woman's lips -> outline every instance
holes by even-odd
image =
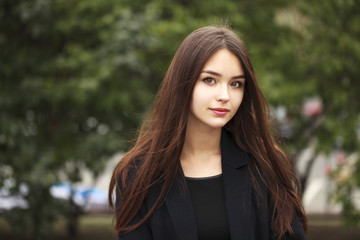
[[[228,109],[224,108],[211,108],[210,110],[215,114],[219,116],[225,116],[229,111]]]

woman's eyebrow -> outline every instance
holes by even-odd
[[[222,77],[222,74],[209,70],[205,70],[200,73],[206,73],[220,77]],[[244,78],[245,80],[245,75],[241,74],[243,75],[240,75],[232,77],[232,79],[240,79]]]

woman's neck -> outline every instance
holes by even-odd
[[[185,176],[192,177],[203,177],[215,175],[222,173],[221,166],[221,153],[220,144],[221,132],[221,128],[203,128],[200,126],[193,127],[189,124],[187,127],[184,145],[182,151],[180,159],[181,165]]]

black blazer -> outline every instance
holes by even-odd
[[[251,177],[249,171],[249,156],[236,145],[229,134],[223,129],[221,140],[222,167],[227,214],[231,238],[233,240],[263,240],[276,239],[272,234],[270,229],[271,221],[271,210],[267,210],[263,203],[267,201],[267,193],[264,186],[259,186],[264,193],[263,195],[265,199],[259,198],[251,184]],[[182,171],[179,174],[180,181],[175,180],[162,204],[155,212],[146,223],[133,231],[118,236],[119,240],[198,240],[196,222],[191,201]],[[160,187],[153,187],[150,190],[139,212],[130,223],[130,225],[139,221],[151,207],[155,202],[160,191]],[[298,217],[295,215],[292,225],[295,233],[293,235],[287,234],[282,240],[299,240],[305,239],[303,229]]]

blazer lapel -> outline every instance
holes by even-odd
[[[183,174],[179,173],[179,178],[183,179],[184,187],[179,180],[179,179],[175,179],[172,186],[169,191],[165,199],[166,204],[174,226],[176,232],[179,239],[194,240],[198,239],[197,229],[196,225],[197,226],[193,209],[191,202],[190,196],[187,188]]]
[[[251,211],[251,178],[246,166],[250,160],[249,156],[236,145],[229,133],[223,130],[221,139],[222,167],[224,183],[225,198],[230,231],[231,239],[249,239],[249,231]]]

